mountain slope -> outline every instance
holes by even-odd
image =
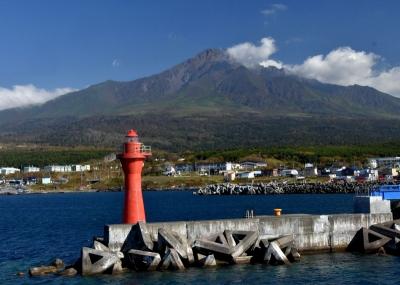
[[[254,145],[280,143],[298,143],[300,139],[305,143],[360,143],[364,140],[380,140],[383,135],[386,140],[395,140],[400,138],[397,126],[400,121],[400,99],[378,91],[370,87],[354,86],[344,87],[296,77],[276,68],[262,68],[248,69],[234,61],[222,50],[210,49],[176,66],[157,75],[126,82],[107,81],[60,97],[39,106],[21,109],[7,110],[0,112],[0,140],[11,141],[17,138],[40,143],[71,144],[115,144],[127,128],[135,127],[151,141],[161,148],[178,149],[188,147],[234,147],[240,145]],[[59,129],[64,130],[62,135],[56,134]],[[208,140],[204,144],[194,140]],[[391,129],[384,129],[389,124]]]

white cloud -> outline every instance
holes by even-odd
[[[287,6],[283,4],[278,3],[270,5],[267,9],[262,10],[261,13],[266,16],[270,16],[275,14],[280,11],[284,11],[287,10]]]
[[[364,51],[356,51],[349,47],[340,47],[324,55],[318,55],[310,57],[299,65],[285,65],[284,68],[294,73],[303,77],[315,79],[325,83],[329,83],[347,86],[356,84],[373,87],[381,91],[400,97],[400,85],[397,83],[400,82],[400,67],[394,67],[388,70],[379,71],[375,68],[381,57],[373,53],[368,53]]]
[[[356,83],[361,83],[372,76],[373,76],[373,67],[376,63],[379,57],[373,53],[367,53],[363,51],[356,51],[348,47],[340,47],[325,55],[317,55],[307,58],[302,64],[293,66],[287,65],[286,68],[297,74],[307,78],[311,78],[316,79],[322,82],[344,85],[351,85]]]
[[[272,54],[276,52],[276,48],[274,39],[268,37],[266,38],[262,38],[259,46],[254,45],[253,43],[247,42],[236,45],[227,49],[228,54],[237,61],[243,65],[250,68],[254,67],[258,65],[263,65],[264,67],[281,65],[281,63],[268,59]]]
[[[382,72],[381,73],[374,77],[369,78],[368,82],[367,80],[367,85],[373,86],[377,89],[396,96],[400,98],[400,67],[398,66]]]
[[[120,66],[120,61],[118,59],[114,59],[112,62],[112,66],[115,68]]]
[[[14,85],[11,89],[0,87],[0,110],[1,110],[19,107],[24,107],[34,105],[42,104],[48,101],[65,94],[70,92],[75,91],[75,89],[69,88],[59,88],[52,90],[47,90],[35,87],[35,86],[30,84],[28,85]]]
[[[274,39],[270,37],[262,38],[259,46],[247,42],[236,45],[227,49],[228,54],[238,62],[247,67],[252,68],[260,65],[266,67],[272,66],[278,68],[282,68],[289,72],[305,78],[315,79],[321,82],[341,85],[346,86],[355,84],[373,87],[381,91],[395,96],[400,98],[400,66],[396,66],[385,70],[378,70],[377,66],[381,59],[380,56],[371,52],[361,51],[357,51],[349,47],[340,47],[333,50],[325,55],[321,54],[308,57],[303,63],[295,65],[286,64],[278,60],[269,59],[277,50]]]

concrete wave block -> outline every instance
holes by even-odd
[[[170,269],[175,270],[183,270],[186,268],[185,267],[179,255],[176,250],[172,248],[168,248],[166,253],[162,260],[162,262],[160,268],[162,270],[166,270]]]
[[[232,231],[230,230],[225,230],[224,233],[224,235],[226,239],[228,246],[232,247],[236,246],[236,242],[232,234]]]
[[[121,261],[116,253],[103,251],[84,247],[81,253],[82,271],[82,275],[90,275],[102,273],[113,273],[114,265]]]
[[[197,252],[206,255],[215,254],[219,256],[223,255],[228,256],[233,252],[233,247],[228,246],[214,241],[199,239],[195,241],[193,246],[196,251]]]
[[[200,253],[206,255],[212,254],[218,259],[224,260],[232,262],[234,258],[241,256],[249,249],[250,249],[257,240],[258,236],[258,232],[254,231],[225,231],[225,236],[227,240],[226,244],[218,242],[207,240],[199,239],[195,241],[194,246],[195,250]],[[235,246],[231,246],[228,244],[236,244]]]
[[[366,253],[376,252],[382,247],[384,246],[393,239],[384,235],[372,230],[363,227],[357,232],[347,248],[348,251],[356,251]]]
[[[290,262],[279,246],[277,242],[274,241],[270,243],[268,248],[266,252],[264,258],[264,263],[281,264],[283,263],[289,266]]]
[[[198,261],[198,265],[202,266],[203,267],[212,267],[217,265],[216,259],[215,258],[213,254],[206,256],[202,256]]]
[[[187,242],[185,245],[185,243],[178,235],[173,233],[172,231],[165,229],[159,229],[158,234],[158,251],[162,253],[166,251],[167,248],[171,248],[176,250],[176,251],[183,259],[187,259],[188,257],[187,248],[188,250]]]
[[[239,257],[234,257],[233,259],[233,263],[236,264],[247,264],[251,263],[253,256],[237,256]]]
[[[131,249],[133,250],[128,251],[127,255],[128,263],[129,267],[130,267],[136,270],[144,270],[151,271],[156,270],[161,260],[160,254],[153,252],[152,252],[137,250]]]
[[[295,247],[291,247],[290,250],[291,251],[287,254],[285,255],[288,257],[289,261],[294,262],[299,261],[301,258],[301,256],[297,249]]]
[[[125,240],[121,250],[122,252],[126,252],[130,250],[131,249],[135,249],[147,251],[152,251],[154,248],[154,244],[151,238],[151,236],[146,223],[142,222],[139,222],[134,225],[133,225],[131,230],[127,236]]]
[[[238,257],[242,255],[245,252],[255,243],[258,238],[258,234],[259,235],[257,231],[232,231],[232,236],[238,238],[236,239],[240,239],[239,243],[233,248],[232,257]]]
[[[102,243],[96,240],[94,240],[93,243],[93,248],[100,251],[111,252],[111,250],[106,246]],[[117,256],[121,259],[125,258],[123,252],[118,251],[112,252],[118,255]]]

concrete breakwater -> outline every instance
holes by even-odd
[[[334,194],[357,193],[367,193],[377,186],[389,183],[370,182],[361,184],[344,182],[332,183],[305,183],[293,184],[277,182],[271,182],[269,183],[258,183],[243,185],[230,183],[216,184],[211,184],[201,188],[193,194],[202,195],[262,195],[285,194],[328,194],[326,193]]]
[[[306,215],[263,216],[247,219],[236,219],[178,222],[153,223],[145,224],[140,222],[136,225],[122,224],[105,226],[104,237],[94,241],[93,248],[82,248],[81,271],[83,275],[112,272],[111,273],[123,272],[124,268],[138,270],[165,270],[169,269],[182,270],[190,266],[214,266],[221,263],[235,264],[250,263],[279,264],[287,264],[300,259],[300,252],[330,251],[345,250],[360,229],[387,222],[392,220],[392,213],[373,214]],[[91,258],[95,254],[95,259]]]
[[[50,266],[36,267],[31,270],[35,274],[57,273],[67,275],[72,275],[79,272],[83,275],[102,274],[115,274],[130,270],[142,271],[163,270],[182,270],[191,266],[207,267],[222,264],[262,263],[276,265],[289,263],[299,260],[301,253],[307,252],[336,251],[345,250],[352,241],[355,250],[363,249],[372,250],[380,248],[391,240],[396,240],[400,235],[397,224],[392,221],[392,213],[378,213],[372,214],[303,215],[263,216],[246,219],[232,219],[197,221],[184,221],[157,223],[118,224],[105,226],[103,237],[94,238],[92,248],[84,247],[81,252],[81,256],[75,264],[62,271]],[[368,239],[370,232],[364,229],[376,229],[393,237],[382,239],[378,233],[379,242],[375,242],[376,238],[369,244]],[[353,242],[357,235],[361,241]]]

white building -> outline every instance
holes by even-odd
[[[174,167],[172,165],[168,165],[165,169],[165,172],[164,170],[163,175],[168,176],[172,176],[176,175],[176,171]]]
[[[50,177],[43,177],[41,180],[41,181],[43,185],[47,185],[52,183],[52,181]]]
[[[71,168],[72,166],[72,171],[77,172],[79,172],[90,171],[91,167],[90,169],[90,165],[72,165]]]
[[[250,161],[246,161],[239,164],[242,169],[255,169],[260,168],[267,167],[267,163],[265,162],[256,162]]]
[[[81,165],[78,164],[74,165],[49,165],[44,167],[44,171],[47,172],[54,173],[58,173],[77,172],[91,171],[91,166],[89,165]]]
[[[251,172],[246,172],[238,173],[236,174],[237,178],[246,179],[253,179],[255,178],[255,174],[252,170]]]
[[[362,177],[363,178],[367,181],[377,181],[379,179],[379,175],[378,170],[374,169],[364,169],[360,171],[358,177]]]
[[[23,172],[26,173],[33,173],[40,172],[40,168],[38,167],[30,166],[26,166],[23,168]]]
[[[201,172],[208,172],[212,174],[213,173],[215,174],[221,172],[234,170],[233,169],[234,164],[230,162],[223,162],[221,163],[199,163],[195,165],[196,170],[200,171]]]
[[[400,164],[400,157],[383,157],[381,158],[369,158],[368,161],[370,167],[374,169],[375,168],[385,167],[388,168],[393,168]]]
[[[47,172],[57,173],[58,172],[72,172],[72,166],[68,165],[49,165],[44,167],[44,171]]]
[[[298,171],[295,169],[283,169],[281,172],[281,176],[290,177],[294,177],[299,175]]]
[[[1,168],[0,169],[0,173],[3,175],[16,174],[14,173],[20,172],[20,169],[12,167],[3,167]]]
[[[304,176],[309,177],[318,176],[318,171],[317,167],[316,167],[311,163],[306,163],[305,166],[304,172]]]

